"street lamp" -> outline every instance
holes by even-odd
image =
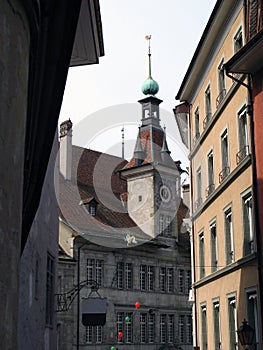
[[[246,349],[250,348],[248,346],[253,344],[253,340],[255,332],[253,328],[250,326],[246,320],[247,319],[244,319],[243,324],[237,329],[238,338],[242,346],[243,345],[245,350]]]

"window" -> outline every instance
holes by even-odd
[[[192,289],[192,285],[191,272],[192,271],[188,270],[186,272],[186,293],[188,294],[191,289]]]
[[[172,223],[171,216],[167,215],[160,214],[159,219],[159,233],[165,235],[169,235],[172,231]]]
[[[154,343],[155,339],[155,314],[151,313],[149,313],[148,316],[148,342],[150,343]]]
[[[140,341],[141,343],[145,343],[147,342],[147,338],[146,333],[147,335],[147,329],[146,325],[147,321],[147,314],[145,313],[141,313],[140,316]]]
[[[234,38],[234,51],[235,53],[240,50],[243,46],[243,41],[242,28],[239,28],[238,32],[237,33]]]
[[[197,140],[200,136],[200,118],[199,107],[197,107],[194,113],[195,117],[195,131],[194,146]]]
[[[53,256],[48,253],[47,256],[47,260],[46,281],[46,306],[45,310],[46,310],[45,314],[45,318],[46,326],[52,327],[53,323],[54,305],[54,296],[55,292],[54,287],[54,268],[55,260]]]
[[[258,314],[258,299],[256,290],[252,291],[246,293],[247,316],[247,320],[249,325],[255,330],[255,339],[254,337],[255,344],[258,344],[259,346],[259,333]],[[256,348],[255,346],[255,349],[258,349],[258,347]]]
[[[184,283],[185,285],[184,276],[184,270],[180,269],[179,272],[179,291],[180,293],[184,293]]]
[[[124,325],[125,319],[124,312],[117,312],[117,334],[116,334],[117,336],[119,332],[122,332],[123,334],[124,329]],[[119,343],[121,343],[125,340],[122,338],[117,337],[117,342]]]
[[[118,338],[117,336],[117,342],[120,343],[126,342],[127,343],[132,343],[133,341],[133,313],[131,312],[126,313],[122,312],[117,312],[117,332],[116,337],[118,333],[121,332],[123,333],[123,338]],[[131,321],[129,322],[125,322],[125,318],[128,316],[129,317]]]
[[[224,63],[223,59],[220,63],[220,64],[218,67],[218,86],[219,94],[216,100],[216,104],[218,108],[219,105],[222,101],[226,94],[225,76],[224,67]]]
[[[164,267],[160,267],[159,282],[159,287],[161,291],[165,291],[166,287],[166,268]]]
[[[201,308],[201,334],[202,348],[200,349],[204,350],[208,349],[207,346],[207,320],[206,305],[202,305]]]
[[[229,158],[228,139],[228,133],[226,129],[223,134],[221,136],[221,154],[222,170],[219,175],[219,181],[220,183],[226,178],[230,171],[229,164]]]
[[[164,215],[160,214],[159,219],[159,232],[161,235],[164,231]]]
[[[146,286],[146,280],[147,266],[145,265],[141,265],[140,268],[140,289],[143,291],[145,291],[147,287]]]
[[[171,293],[175,292],[174,291],[174,269],[172,268],[160,267],[159,274],[159,285],[160,291]]]
[[[89,206],[89,211],[90,215],[95,216],[96,214],[96,207],[95,203],[90,203]]]
[[[214,221],[210,226],[210,230],[211,248],[211,271],[212,273],[218,270],[218,260],[217,235],[216,224]]]
[[[91,326],[87,326],[86,329],[85,335],[85,339],[86,343],[92,343],[93,341],[93,327]]]
[[[132,289],[133,275],[132,277],[133,273],[132,264],[130,263],[117,262],[117,288],[121,289],[125,288],[126,289]]]
[[[206,191],[206,195],[207,197],[213,192],[215,187],[214,182],[214,158],[213,151],[212,151],[208,154],[207,158],[208,172],[208,187]]]
[[[254,253],[255,249],[254,244],[254,235],[253,220],[253,216],[252,197],[250,192],[249,194],[242,198],[243,206],[243,220],[244,240],[244,253],[245,255]]]
[[[103,278],[103,260],[91,259],[87,259],[87,280],[94,280],[100,285],[98,286],[102,286]]]
[[[167,317],[168,318],[167,323],[167,343],[174,343],[174,315],[168,314]]]
[[[125,342],[128,343],[132,343],[133,341],[133,313],[127,313],[125,317],[129,317],[131,321],[129,322],[125,322],[124,328],[125,330],[124,334]]]
[[[185,319],[184,315],[179,315],[179,335],[180,343],[184,344],[185,342]]]
[[[210,87],[209,85],[205,92],[205,108],[206,116],[204,120],[204,130],[212,116],[211,99],[211,94]]]
[[[155,287],[155,268],[154,266],[142,265],[140,267],[140,288],[142,291],[146,291],[146,290],[150,291],[154,291]]]
[[[168,216],[168,214],[165,218],[165,232],[163,232],[167,235],[169,235],[171,232],[171,216]]]
[[[150,343],[150,344],[155,342],[155,314],[153,313],[148,313],[150,314],[145,313],[141,313],[140,316],[140,342],[143,343]]]
[[[187,321],[186,328],[186,341],[188,344],[192,344],[193,342],[192,325],[192,315],[187,315],[186,317]]]
[[[167,336],[166,321],[166,316],[168,315],[163,314],[161,315],[160,316],[160,342],[162,343],[166,343]]]
[[[132,263],[126,263],[125,266],[125,285],[126,289],[132,289],[133,287],[133,268]]]
[[[167,291],[168,293],[172,293],[174,290],[174,269],[172,268],[167,268]]]
[[[148,266],[148,290],[150,291],[154,291],[154,286],[155,274],[155,270],[154,266]]]
[[[248,138],[248,124],[246,108],[244,107],[238,114],[238,120],[239,140],[239,151],[236,156],[236,161],[238,165],[249,153]]]
[[[237,316],[236,305],[236,301],[235,297],[230,297],[232,298],[228,298],[228,321],[229,335],[230,349],[234,349],[234,350],[238,349],[238,342],[236,330],[237,330]]]
[[[234,262],[234,246],[233,229],[232,216],[232,212],[231,208],[224,213],[225,219],[225,240],[226,260],[226,264],[230,264],[230,263]]]
[[[217,301],[213,303],[213,314],[214,332],[214,349],[216,350],[220,350],[221,348],[221,340],[220,321],[220,306],[219,301]]]
[[[196,210],[201,206],[202,202],[202,181],[201,168],[200,166],[197,170],[196,175],[196,194],[197,198],[195,204],[195,208]]]
[[[88,343],[102,343],[102,338],[103,338],[102,334],[103,330],[102,326],[86,326],[85,338],[85,342]]]
[[[122,262],[118,262],[117,265],[117,288],[122,289],[124,288],[124,263]]]
[[[204,234],[203,232],[199,234],[199,269],[200,279],[204,277],[205,275],[205,270],[204,253]]]

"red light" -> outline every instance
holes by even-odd
[[[118,338],[122,338],[123,337],[123,333],[122,332],[118,332]]]
[[[135,304],[136,309],[139,309],[141,305],[140,302],[137,301]]]

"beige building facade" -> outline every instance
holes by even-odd
[[[225,75],[224,65],[244,44],[244,12],[243,1],[231,0],[227,1],[217,1],[180,88],[176,98],[183,103],[175,108],[175,115],[180,128],[185,121],[187,125],[191,178],[191,205],[193,280],[192,301],[194,305],[194,346],[198,349],[242,349],[236,332],[245,318],[255,331],[255,336],[251,349],[262,349],[261,329],[257,266],[257,251],[254,227],[251,144],[250,135],[250,118],[249,111],[250,103],[247,90],[242,84],[246,84],[247,77],[243,74],[235,77],[241,81],[241,84]]]

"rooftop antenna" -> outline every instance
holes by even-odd
[[[122,159],[124,159],[124,125],[121,130],[122,134]]]

